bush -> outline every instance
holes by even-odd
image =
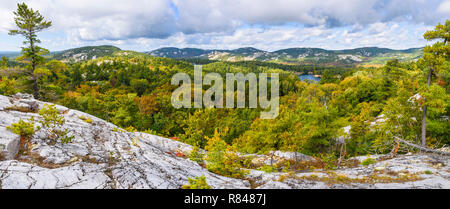
[[[214,137],[211,138],[207,137],[205,138],[208,140],[206,148],[208,152],[206,159],[207,162],[206,167],[209,171],[225,176],[236,178],[241,178],[245,176],[246,172],[240,168],[241,166],[240,161],[241,161],[234,148],[234,147],[227,145],[225,141],[221,139],[222,135],[227,133],[227,128],[224,133],[220,134],[216,129],[215,132]]]
[[[376,160],[372,158],[368,158],[364,160],[361,162],[361,165],[365,166],[369,166],[368,165],[376,163]]]
[[[20,135],[19,152],[19,153],[23,154],[24,153],[30,149],[29,143],[29,139],[33,136],[36,131],[40,129],[40,127],[36,128],[34,122],[34,118],[31,118],[29,123],[21,119],[20,119],[18,123],[14,123],[9,126],[5,127],[9,130],[16,134]]]
[[[91,118],[87,118],[84,116],[79,116],[78,118],[84,121],[85,122],[90,124],[91,122],[92,124],[92,119]]]
[[[39,115],[43,118],[38,121],[42,126],[35,127],[35,120],[32,116],[29,123],[21,119],[18,123],[14,123],[7,127],[7,129],[19,135],[24,138],[29,138],[33,136],[35,132],[40,130],[44,130],[49,138],[53,140],[60,140],[61,143],[69,143],[75,136],[68,136],[68,130],[62,128],[65,122],[64,116],[60,115],[59,114],[54,104],[50,105],[46,105],[39,111]]]
[[[11,95],[15,95],[13,94],[17,93],[17,88],[15,86],[15,80],[13,79],[8,79],[7,77],[4,77],[0,78],[0,94],[8,96]]]
[[[195,179],[189,178],[188,179],[188,185],[184,185],[183,184],[182,189],[211,189],[212,187],[208,185],[206,181],[206,177],[205,176],[201,176],[199,177],[195,177]]]
[[[320,154],[319,157],[323,164],[324,168],[325,169],[329,170],[333,170],[336,169],[337,165],[338,158],[334,153],[331,153],[327,154]]]
[[[200,149],[196,146],[194,146],[192,150],[190,156],[189,154],[189,159],[199,164],[203,164],[205,162],[203,161],[204,155]]]
[[[266,165],[264,165],[261,167],[257,169],[265,172],[268,173],[272,173],[277,171],[277,168],[274,166]]]
[[[50,104],[52,105],[44,105],[44,107],[39,111],[39,115],[43,118],[39,121],[42,125],[42,128],[46,131],[49,138],[53,140],[58,140],[62,143],[70,143],[74,136],[68,136],[68,130],[62,128],[65,123],[65,117],[59,114],[57,109],[54,104]]]
[[[65,121],[65,120],[64,116],[59,115],[58,111],[55,106],[54,104],[50,105],[44,105],[44,107],[38,112],[40,116],[41,116],[43,120],[40,121],[42,125],[43,128],[55,128],[64,125]]]
[[[21,119],[20,119],[18,123],[14,123],[7,127],[6,128],[14,133],[19,135],[22,137],[29,138],[33,136],[36,130],[35,126],[33,122],[27,122]]]
[[[130,126],[124,129],[128,132],[137,132],[138,130],[132,126]]]

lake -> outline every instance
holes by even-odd
[[[300,75],[298,76],[301,81],[308,80],[315,82],[318,82],[322,79],[319,77],[314,77],[314,75]]]

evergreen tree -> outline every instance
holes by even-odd
[[[423,53],[423,57],[419,63],[426,68],[427,74],[427,88],[429,88],[432,82],[433,75],[437,73],[445,68],[444,62],[448,62],[450,59],[450,47],[448,44],[450,40],[450,20],[447,20],[445,24],[446,25],[438,24],[433,31],[428,31],[424,34],[424,38],[428,40],[441,40],[430,46],[425,47]],[[427,107],[426,102],[423,106],[421,137],[422,141],[422,146],[426,146]]]
[[[37,67],[45,62],[45,58],[42,56],[48,53],[48,50],[40,47],[36,44],[42,43],[37,37],[37,33],[43,30],[48,28],[52,25],[52,21],[45,21],[43,16],[38,11],[34,11],[33,9],[28,7],[25,3],[16,5],[18,6],[17,11],[14,12],[15,18],[14,17],[15,23],[18,29],[12,30],[9,31],[9,35],[21,35],[25,37],[26,41],[22,42],[28,47],[22,47],[22,56],[17,59],[22,60],[29,60],[29,66],[28,64],[29,71],[26,73],[30,76],[33,83],[33,92],[35,98],[39,100],[39,87],[38,80],[41,75],[39,74],[34,74]]]

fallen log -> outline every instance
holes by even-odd
[[[437,150],[431,149],[414,144],[406,141],[397,137],[394,137],[394,139],[398,142],[400,142],[404,144],[418,149],[424,152],[434,153],[442,155],[450,155],[450,152],[446,152]]]
[[[388,154],[383,155],[377,158],[376,160],[378,161],[382,161],[394,158],[397,154],[400,144],[400,142],[399,141],[395,141],[398,142],[394,146],[390,153]]]

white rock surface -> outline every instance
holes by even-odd
[[[186,179],[205,175],[208,183],[214,188],[248,188],[248,181],[233,179],[211,173],[190,160],[174,156],[176,152],[190,153],[191,146],[172,140],[143,133],[116,132],[112,131],[116,126],[90,115],[74,110],[70,110],[61,106],[56,107],[65,116],[66,122],[64,128],[68,128],[69,134],[76,137],[68,144],[57,143],[53,145],[49,144],[45,134],[40,131],[35,134],[31,140],[32,146],[32,153],[36,154],[42,161],[37,163],[29,163],[23,160],[12,160],[17,153],[19,136],[6,130],[6,126],[19,121],[20,118],[27,119],[33,116],[38,119],[38,114],[15,111],[6,111],[5,109],[16,104],[27,104],[22,100],[38,102],[40,108],[46,103],[28,98],[24,99],[0,96],[0,151],[5,155],[6,161],[0,161],[0,188],[133,188],[179,188],[184,184],[188,184]],[[92,118],[92,123],[87,123],[78,117]]]
[[[416,155],[405,155],[397,157],[393,159],[382,161],[366,166],[360,166],[353,168],[348,168],[331,171],[325,171],[319,170],[306,173],[299,173],[292,175],[277,173],[257,178],[268,183],[262,183],[256,188],[266,189],[270,188],[311,189],[413,189],[450,189],[450,158],[442,156],[430,156],[419,154]],[[374,178],[369,176],[374,176],[378,179],[381,177],[386,177],[393,180],[387,180],[387,182],[379,182]],[[362,183],[357,180],[371,177],[375,182],[366,182]],[[341,179],[346,178],[340,182],[331,182],[327,180],[337,177],[338,175]],[[315,179],[305,178],[313,175],[319,178]],[[280,181],[280,178],[284,175],[290,176]],[[252,172],[251,176],[258,176],[256,172]],[[415,181],[412,177],[418,177]],[[404,178],[407,180],[400,180]]]

